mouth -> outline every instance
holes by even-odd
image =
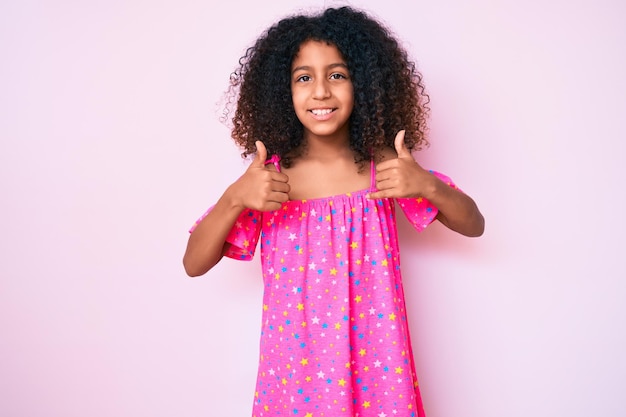
[[[312,114],[315,119],[320,120],[325,120],[331,117],[333,112],[336,111],[336,108],[321,108],[317,109],[312,109],[308,111]]]

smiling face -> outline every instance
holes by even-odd
[[[344,59],[337,48],[324,42],[310,40],[303,43],[292,63],[291,86],[292,100],[296,115],[304,127],[304,140],[318,139],[349,140],[348,121],[352,112],[354,103],[353,87],[347,65]]]

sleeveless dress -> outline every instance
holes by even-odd
[[[372,161],[372,189],[323,198],[288,201],[278,210],[270,212],[243,211],[227,237],[230,247],[225,256],[251,261],[259,240],[264,289],[259,364],[252,417],[284,416],[307,417],[423,417],[424,412],[413,361],[402,283],[394,203],[398,204],[412,225],[420,232],[435,219],[438,210],[429,201],[419,198],[369,200],[364,196],[374,189],[374,165]],[[451,186],[457,188],[447,176],[430,171]]]

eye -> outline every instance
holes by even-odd
[[[332,73],[329,78],[334,80],[347,79],[347,76],[341,73]]]
[[[307,82],[311,80],[311,77],[307,75],[304,75],[297,77],[295,81],[298,82]]]

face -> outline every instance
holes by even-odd
[[[304,127],[305,139],[310,140],[315,138],[348,140],[348,121],[353,109],[354,102],[352,81],[345,61],[336,47],[320,41],[307,41],[301,45],[299,51],[292,64],[291,89],[293,105],[297,116]]]

